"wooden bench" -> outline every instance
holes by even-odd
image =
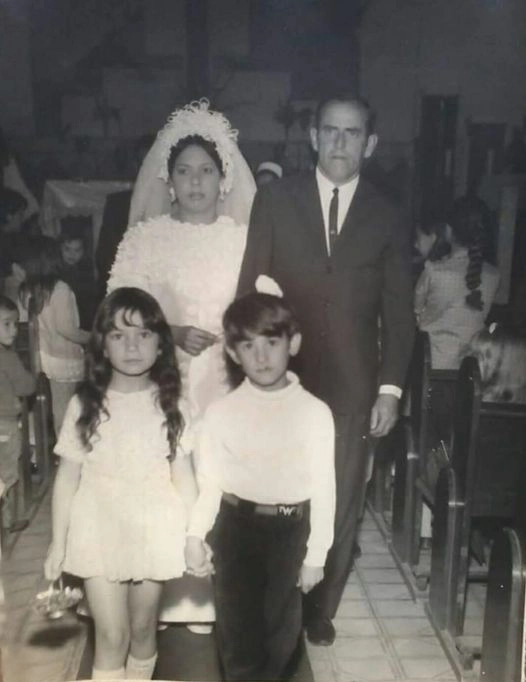
[[[405,565],[407,570],[418,574],[421,521],[424,500],[431,508],[434,503],[434,481],[429,480],[429,458],[431,451],[442,443],[445,449],[449,448],[451,428],[452,406],[449,397],[457,377],[457,372],[450,370],[433,370],[431,364],[431,354],[428,333],[418,332],[416,339],[409,376],[410,414],[402,423],[405,433],[405,448],[398,449],[395,461],[395,475],[393,497],[393,511],[392,532],[394,552],[400,563]]]
[[[473,656],[460,645],[458,637],[462,636],[465,616],[471,534],[474,520],[489,519],[502,526],[514,517],[520,496],[524,494],[526,480],[526,405],[482,402],[482,395],[479,367],[475,358],[469,357],[463,361],[457,381],[450,465],[440,471],[435,496],[428,612],[447,649],[460,655],[461,664],[469,669]]]
[[[526,583],[526,524],[519,529],[507,527],[501,530],[495,539],[492,549],[489,570],[482,642],[481,665],[481,678],[487,682],[522,682],[524,678],[523,661],[526,645],[524,634]]]

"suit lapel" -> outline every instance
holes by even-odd
[[[320,199],[315,174],[311,173],[306,179],[304,184],[298,189],[297,204],[299,207],[303,225],[308,234],[316,253],[321,254],[326,258],[328,257],[324,223]]]
[[[367,183],[360,179],[357,186],[355,193],[348,210],[343,223],[337,240],[335,245],[334,256],[347,245],[351,239],[364,223],[366,214],[370,207],[368,196],[368,192]]]

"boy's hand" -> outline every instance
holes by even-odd
[[[323,579],[324,573],[323,567],[314,567],[303,564],[300,573],[298,584],[302,592],[306,594],[311,590]]]
[[[62,571],[65,555],[65,548],[59,547],[51,542],[44,565],[44,570],[45,576],[48,581],[53,582],[59,578],[62,573]]]
[[[213,567],[211,561],[211,554],[209,549],[207,552],[207,545],[199,538],[192,536],[186,538],[185,553],[185,560],[188,573],[197,577],[204,577],[213,574]]]

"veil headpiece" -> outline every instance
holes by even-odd
[[[171,212],[171,205],[168,182],[168,160],[171,150],[180,140],[192,135],[198,135],[214,144],[222,163],[224,174],[221,184],[222,190],[218,214],[227,215],[239,223],[248,223],[251,205],[256,188],[252,174],[237,145],[238,131],[232,128],[226,117],[221,113],[210,109],[209,101],[204,98],[186,105],[171,114],[165,126],[160,130],[152,147],[144,159],[133,190],[128,225],[133,225],[140,221]]]
[[[171,114],[165,126],[158,134],[160,145],[160,161],[159,178],[168,181],[168,160],[171,150],[180,140],[193,135],[197,135],[211,142],[215,145],[223,166],[224,176],[223,187],[225,195],[232,189],[233,181],[233,174],[232,143],[237,143],[238,131],[232,128],[229,122],[222,113],[210,110],[208,100],[204,98],[186,105]]]

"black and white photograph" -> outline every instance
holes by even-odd
[[[0,0],[0,682],[139,682],[524,682],[526,678],[526,237],[526,4],[524,0]]]

